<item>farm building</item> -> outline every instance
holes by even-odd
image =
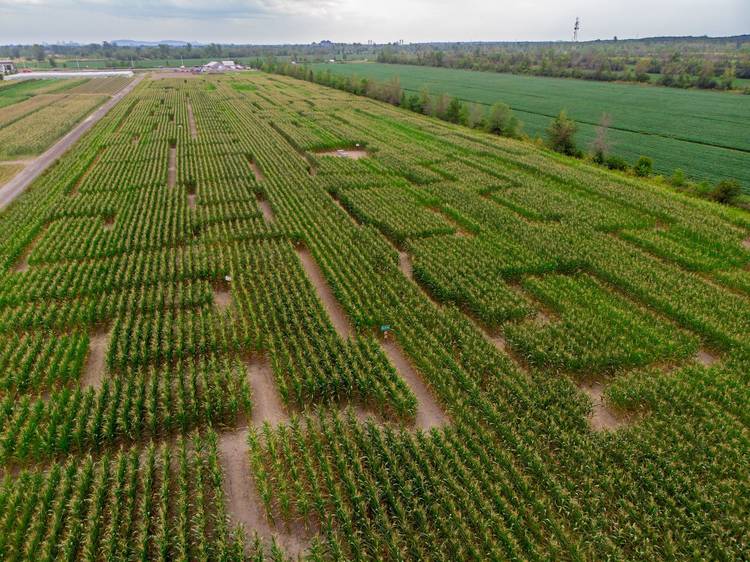
[[[16,74],[17,70],[16,66],[14,62],[9,60],[0,60],[0,75]]]
[[[230,60],[224,61],[212,61],[200,67],[200,72],[221,72],[237,70],[242,70],[244,67]]]

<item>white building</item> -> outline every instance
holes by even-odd
[[[241,65],[235,63],[234,61],[227,60],[225,61],[212,61],[202,66],[200,72],[221,72],[237,70],[242,70],[244,67]]]
[[[17,73],[17,69],[15,63],[9,60],[0,60],[0,75],[6,75],[13,74]]]

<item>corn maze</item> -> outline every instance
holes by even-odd
[[[492,137],[294,79],[257,74],[144,80],[0,216],[0,552],[6,560],[580,560],[743,559],[750,550],[750,215],[556,158],[528,144]]]

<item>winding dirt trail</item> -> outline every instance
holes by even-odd
[[[349,339],[353,334],[353,330],[345,313],[327,283],[322,272],[315,261],[311,253],[305,248],[297,248],[297,254],[307,275],[315,289],[319,298],[323,305],[338,335],[343,339]]]
[[[447,425],[450,421],[431,392],[412,365],[396,342],[392,340],[380,340],[381,347],[398,374],[410,388],[417,398],[417,413],[415,422],[416,428],[426,430]],[[343,309],[333,294],[316,262],[308,250],[299,247],[297,251],[304,268],[339,335],[343,340],[352,337],[354,333],[353,329]]]
[[[289,416],[277,389],[272,368],[268,360],[264,358],[251,357],[245,361],[248,378],[252,393],[252,423],[259,427],[267,422],[274,427],[289,422]]]
[[[176,147],[170,147],[169,151],[168,168],[168,187],[173,188],[176,184],[176,176],[177,172],[176,161]]]
[[[709,367],[719,362],[718,358],[707,351],[701,348],[696,355],[695,360],[700,364],[705,367]]]
[[[415,424],[417,428],[427,431],[433,428],[439,428],[450,424],[450,420],[444,412],[433,395],[420,376],[413,367],[397,343],[391,340],[381,341],[381,346],[389,360],[417,398],[417,410]]]
[[[70,148],[90,129],[114,107],[118,102],[135,88],[143,79],[145,75],[139,75],[126,85],[106,102],[87,117],[46,151],[35,159],[29,161],[25,167],[0,189],[0,210],[6,207],[28,187],[37,177]]]
[[[275,216],[271,206],[268,200],[263,197],[259,196],[257,198],[257,202],[266,223],[271,224],[275,223]]]
[[[242,524],[248,536],[247,546],[250,546],[255,532],[267,548],[271,546],[273,539],[291,557],[296,558],[309,548],[310,541],[301,525],[296,524],[275,526],[270,523],[254,479],[249,457],[248,437],[249,433],[248,427],[219,434],[218,453],[223,470],[227,511],[235,524]],[[244,360],[252,393],[252,424],[259,428],[268,423],[275,427],[289,422],[289,418],[276,387],[271,366],[266,358],[252,357]]]
[[[592,402],[592,411],[589,417],[589,422],[591,429],[597,432],[615,430],[622,426],[626,425],[627,420],[616,414],[606,403],[604,397],[605,388],[603,384],[598,382],[579,384],[579,389],[585,393]]]
[[[198,131],[191,103],[188,99],[187,103],[187,107],[189,123],[191,134],[192,140],[196,140],[198,136]]]
[[[260,183],[264,181],[264,177],[262,172],[259,167],[254,160],[250,159],[249,163],[257,183]]]
[[[110,337],[109,331],[105,329],[96,332],[90,335],[89,351],[85,363],[80,382],[81,387],[89,387],[93,388],[97,391],[101,389],[105,377],[106,365],[106,352]]]
[[[247,441],[249,431],[246,427],[220,434],[219,441],[219,456],[223,470],[227,509],[233,521],[244,526],[251,541],[255,532],[265,545],[269,546],[273,540],[292,558],[298,558],[310,547],[310,533],[301,522],[285,523],[276,526],[270,522],[256,484],[251,466]],[[252,394],[252,417],[251,422],[254,427],[261,427],[266,423],[276,427],[289,423],[289,415],[278,392],[271,366],[267,359],[252,356],[245,363]],[[449,424],[450,420],[401,349],[394,341],[382,341],[381,346],[392,365],[417,398],[417,411],[414,428],[426,431]],[[311,253],[306,248],[298,248],[297,253],[303,268],[340,337],[347,339],[354,335],[354,331],[345,313],[333,294]],[[356,404],[353,409],[359,421],[375,420],[377,415]]]
[[[399,269],[404,275],[408,280],[414,281],[413,268],[410,256],[405,251],[399,251]]]

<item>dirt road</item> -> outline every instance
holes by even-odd
[[[0,189],[0,211],[8,205],[30,185],[40,174],[59,158],[108,112],[143,79],[145,75],[140,75],[133,80],[92,113],[46,151],[35,159],[29,160],[25,167]]]

